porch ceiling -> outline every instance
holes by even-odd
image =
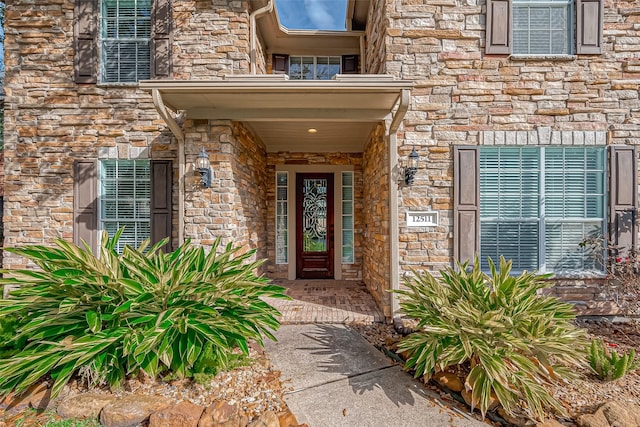
[[[173,111],[185,111],[187,119],[225,119],[245,122],[266,145],[269,152],[286,151],[330,151],[361,152],[372,129],[392,112],[403,89],[411,89],[412,81],[396,80],[391,76],[381,75],[342,75],[328,81],[312,81],[290,80],[284,75],[245,75],[225,77],[221,80],[207,81],[150,80],[140,82],[140,88],[149,91],[157,90],[164,104]],[[318,131],[312,134],[308,133],[308,128],[314,128]]]

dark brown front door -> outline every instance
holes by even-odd
[[[333,263],[334,253],[333,237],[334,233],[333,214],[333,174],[313,173],[297,174],[296,183],[296,268],[297,278],[312,279],[334,279],[334,267]]]

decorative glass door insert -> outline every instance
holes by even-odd
[[[333,278],[334,274],[334,245],[333,210],[334,178],[333,174],[319,173],[309,173],[304,174],[298,173],[296,177],[296,272],[298,278]]]

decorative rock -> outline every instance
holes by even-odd
[[[535,427],[564,427],[564,425],[557,421],[553,419],[550,419],[536,424]]]
[[[46,409],[49,405],[51,401],[51,389],[49,388],[47,383],[36,384],[29,387],[25,393],[28,398],[29,405],[33,408],[37,410],[42,410]]]
[[[172,402],[166,398],[159,396],[129,395],[125,397],[105,406],[100,415],[100,421],[103,426],[108,427],[134,427],[148,419],[151,414],[157,411],[168,407]]]
[[[149,427],[197,427],[204,408],[187,401],[183,401],[174,406],[169,407],[153,413],[149,418]]]
[[[94,393],[87,393],[74,396],[64,400],[58,405],[57,412],[60,417],[65,418],[73,418],[78,419],[98,417],[102,409],[106,406],[116,401],[116,397],[111,395]]]
[[[297,427],[299,424],[296,418],[292,412],[288,409],[287,410],[278,414],[279,423],[279,427]]]
[[[594,414],[589,414],[578,417],[577,422],[580,427],[638,427],[640,418],[640,406],[627,402],[622,402],[612,401],[603,404]]]
[[[279,419],[275,412],[271,411],[266,411],[259,417],[246,426],[248,427],[280,427]]]
[[[205,409],[198,424],[198,427],[245,427],[248,422],[248,417],[244,414],[241,411],[237,404],[231,405],[225,401],[217,401]]]
[[[461,392],[464,388],[462,382],[458,376],[452,373],[446,372],[440,372],[433,374],[432,379],[442,386],[452,391],[457,392]]]
[[[511,425],[519,427],[532,427],[536,425],[536,422],[524,416],[521,416],[509,414],[504,410],[501,406],[497,411],[500,416]]]

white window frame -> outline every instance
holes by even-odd
[[[513,55],[537,56],[560,55],[573,55],[575,47],[574,22],[575,7],[574,6],[574,0],[549,0],[545,1],[535,0],[513,0],[512,3],[514,16],[515,14],[517,8],[525,8],[529,9],[537,7],[556,8],[566,8],[567,18],[565,36],[565,40],[567,47],[567,52],[559,52],[531,53],[531,42],[528,45],[529,52],[521,52],[516,49],[516,34],[519,31],[516,27],[516,21],[515,16],[513,19],[512,33],[513,41]],[[532,31],[529,25],[527,34],[530,35]],[[549,34],[550,41],[553,36]]]
[[[276,171],[275,190],[275,263],[279,265],[288,264],[289,253],[289,208],[288,193],[289,173],[285,171]],[[284,177],[283,185],[279,183],[279,177]],[[284,197],[279,197],[279,190],[283,190]]]
[[[536,147],[526,146],[507,146],[499,148],[509,149],[535,148],[539,150],[539,167],[538,171],[539,177],[538,217],[516,218],[482,217],[482,190],[480,194],[480,224],[482,236],[482,223],[494,224],[499,223],[538,224],[538,264],[536,269],[543,273],[554,273],[560,277],[586,274],[602,274],[604,266],[597,270],[554,270],[546,265],[547,251],[546,226],[552,224],[593,224],[598,223],[602,236],[607,234],[607,203],[606,182],[607,176],[606,147],[602,146],[577,147],[573,146],[540,146]],[[546,213],[547,204],[545,176],[548,169],[546,165],[545,153],[547,148],[553,149],[558,148],[575,148],[590,149],[597,148],[602,150],[601,154],[603,169],[598,171],[602,176],[601,188],[603,189],[601,207],[603,217],[585,218],[573,218],[569,217],[557,218],[547,218]],[[499,149],[498,147],[480,147],[480,156],[482,156],[482,150]],[[486,257],[492,255],[486,255],[481,252],[480,256],[482,263],[486,263]],[[478,248],[482,249],[482,240]],[[522,271],[514,268],[514,272]],[[563,163],[563,171],[566,168]]]
[[[338,70],[336,74],[340,74],[342,70],[342,57],[338,56],[314,56],[294,55],[290,55],[288,59],[289,61],[289,77],[293,80],[302,80],[302,74],[292,75],[291,71],[292,59],[296,58],[300,60],[302,65],[302,60],[306,58],[312,58],[313,62],[313,80],[318,80],[317,70],[318,68],[318,59],[321,58],[331,59],[332,58],[337,60]],[[330,79],[334,76],[330,76],[329,79]],[[325,65],[324,63],[320,65]]]
[[[341,205],[342,225],[341,248],[341,259],[343,265],[355,264],[355,222],[354,189],[355,185],[354,180],[354,175],[353,171],[343,171],[341,174]],[[345,244],[345,233],[350,236],[351,244],[351,256],[345,255],[345,249],[349,248],[349,246]],[[352,228],[347,228],[345,226],[347,217],[351,219]],[[351,198],[345,198],[345,190],[349,188],[351,189]],[[350,176],[351,185],[345,184],[345,176]],[[350,213],[345,207],[350,206]]]
[[[100,0],[99,16],[100,14],[98,35],[99,41],[99,70],[100,82],[104,84],[135,84],[140,80],[149,79],[151,70],[151,38],[152,20],[151,16],[152,10],[153,0]],[[149,33],[148,37],[123,37],[117,36],[110,37],[106,34],[107,30],[107,26],[106,5],[109,2],[117,2],[116,6],[117,14],[115,27],[118,28],[118,23],[120,8],[119,6],[121,1],[129,1],[135,3],[137,9],[137,4],[148,1],[149,5],[148,11],[149,15],[148,20]],[[146,43],[147,49],[147,63],[140,62],[140,57],[137,53],[135,59],[135,79],[131,80],[122,77],[121,73],[122,69],[121,63],[122,59],[118,52],[117,63],[118,75],[117,79],[108,79],[106,63],[113,57],[107,55],[106,43],[114,43],[120,49],[120,42],[137,43]],[[140,20],[138,17],[134,23],[134,31],[137,35]]]
[[[134,233],[134,240],[126,239],[129,230],[125,229],[123,234],[117,247],[118,252],[121,252],[126,244],[137,248],[143,241],[150,238],[151,229],[150,200],[151,191],[150,170],[151,167],[150,160],[111,160],[100,160],[98,164],[98,210],[97,214],[98,220],[98,227],[101,235],[106,228],[106,223],[116,223],[116,229],[120,228],[120,224],[124,222],[135,224]],[[134,205],[134,213],[138,202],[147,202],[149,207],[147,216],[137,216],[135,213],[133,218],[120,217],[114,218],[103,218],[103,208],[106,198],[104,191],[103,182],[106,180],[112,180],[117,185],[125,181],[117,171],[114,179],[108,179],[103,176],[104,168],[106,163],[111,163],[115,164],[117,169],[123,162],[129,162],[133,163],[133,178],[128,181],[133,181],[133,194],[132,201]],[[148,167],[148,173],[149,197],[142,198],[136,196],[136,183],[142,180],[137,178],[136,173],[138,163],[147,163]],[[149,233],[141,233],[140,225],[145,224]],[[118,201],[118,194],[113,200]]]

